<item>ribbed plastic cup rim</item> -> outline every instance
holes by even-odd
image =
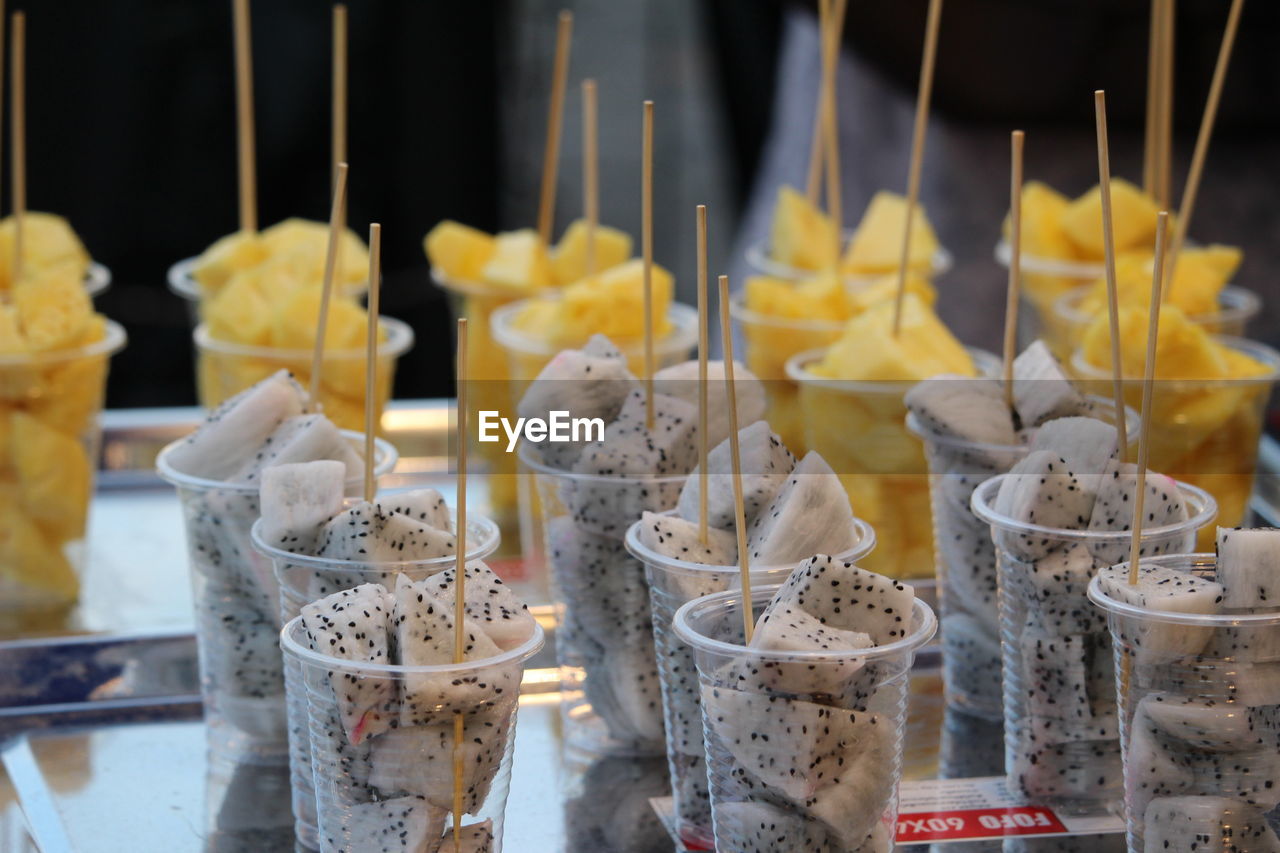
[[[1132,539],[1132,531],[1104,531],[1057,528],[1020,521],[995,510],[994,505],[1001,485],[1007,477],[1019,475],[1001,474],[984,481],[972,493],[970,504],[973,513],[980,519],[1004,531],[1039,534],[1056,540],[1108,544],[1122,543]],[[1142,540],[1160,539],[1193,532],[1205,527],[1217,517],[1218,509],[1215,499],[1205,490],[1181,481],[1174,481],[1190,511],[1187,520],[1171,524],[1142,528]]]
[[[689,474],[669,475],[652,475],[621,477],[578,473],[567,469],[557,468],[546,464],[533,455],[533,445],[522,440],[517,451],[519,461],[538,474],[577,482],[598,483],[607,483],[623,486],[642,484],[657,484],[662,485],[680,483],[688,479]]]
[[[673,619],[673,630],[682,640],[697,650],[730,656],[748,655],[771,662],[790,663],[836,663],[851,660],[877,660],[912,651],[926,644],[936,631],[937,621],[932,609],[918,597],[913,599],[912,622],[916,627],[906,637],[894,642],[863,649],[786,651],[759,649],[714,639],[701,634],[690,624],[690,620],[712,610],[730,612],[741,608],[742,590],[731,590],[694,599],[682,605],[676,612]],[[776,584],[752,589],[753,612],[758,615],[783,585]]]
[[[657,553],[639,541],[639,532],[644,520],[637,520],[628,528],[624,540],[625,547],[632,556],[648,564],[667,571],[688,576],[698,576],[706,574],[735,573],[741,571],[738,565],[712,565],[682,560]],[[876,544],[875,532],[871,525],[855,516],[851,525],[856,536],[856,543],[851,549],[830,556],[844,562],[856,562],[872,552]],[[750,574],[792,570],[804,560],[782,565],[749,565]],[[677,511],[673,509],[657,514],[666,517],[673,516]]]
[[[169,268],[166,275],[167,284],[170,292],[190,302],[200,302],[202,298],[201,287],[194,277],[193,270],[199,259],[197,255],[174,262]],[[368,291],[368,281],[363,281],[352,284],[340,284],[339,289],[345,296],[359,297]]]
[[[794,382],[837,391],[860,394],[879,394],[901,396],[922,380],[854,380],[817,376],[809,372],[809,365],[825,356],[826,348],[819,348],[798,353],[788,360],[785,366],[787,378]],[[973,347],[964,347],[973,360],[978,372],[974,378],[990,378],[999,374],[1000,359],[991,353]]]
[[[434,285],[445,291],[466,296],[476,296],[502,298],[508,300],[517,300],[525,297],[525,294],[514,292],[510,289],[473,279],[461,279],[450,277],[437,267],[432,265],[429,274]],[[552,290],[550,285],[546,290]]]
[[[81,346],[37,353],[21,353],[0,355],[0,371],[12,368],[40,368],[72,361],[113,355],[121,350],[127,343],[127,335],[123,327],[115,321],[104,318],[104,334],[101,339]]]
[[[232,483],[189,475],[174,468],[169,459],[172,451],[187,440],[185,436],[168,444],[156,455],[156,466],[159,476],[174,486],[208,491],[215,490],[255,495],[260,489],[261,483]],[[389,441],[375,437],[375,452],[376,464],[374,470],[375,478],[391,472],[399,460],[397,449]],[[363,447],[364,433],[341,429],[340,434],[355,446]],[[346,479],[345,484],[347,489],[359,489],[363,483],[363,477]]]
[[[280,644],[283,651],[301,660],[331,670],[360,675],[376,674],[390,677],[408,675],[448,674],[485,669],[523,662],[537,653],[545,643],[544,630],[534,621],[534,630],[529,639],[520,645],[495,656],[456,663],[428,665],[402,665],[352,661],[323,654],[305,647],[291,636],[301,630],[302,616],[297,616],[284,625],[280,633]]]
[[[1260,312],[1262,303],[1260,297],[1252,291],[1235,285],[1227,285],[1219,293],[1219,310],[1206,314],[1188,315],[1188,321],[1198,325],[1223,324],[1238,322],[1242,324],[1255,317]],[[1072,289],[1060,296],[1053,304],[1052,310],[1054,315],[1074,327],[1086,325],[1098,315],[1078,308],[1079,302],[1093,289],[1087,285]]]
[[[490,316],[490,330],[494,340],[507,350],[524,355],[552,357],[566,347],[549,345],[546,341],[529,335],[512,327],[513,318],[532,300],[521,299],[496,308]],[[654,341],[655,354],[659,360],[691,349],[697,344],[698,326],[698,317],[696,309],[678,302],[671,302],[666,317],[672,326],[670,334]],[[629,351],[637,347],[638,343],[619,348]],[[585,339],[578,344],[586,345]]]
[[[907,429],[925,441],[947,447],[980,452],[1007,454],[1013,452],[1029,452],[1029,444],[1002,445],[981,443],[935,432],[925,427],[913,412],[908,412],[906,419]],[[1129,442],[1136,441],[1140,433],[1140,415],[1130,407],[1125,406],[1126,424]],[[1114,412],[1114,401],[1098,395],[1087,395],[1086,400],[1098,406],[1105,406],[1109,412]]]
[[[1155,379],[1155,386],[1193,384],[1198,388],[1225,387],[1240,384],[1271,384],[1280,379],[1280,352],[1260,342],[1228,335],[1213,335],[1214,340],[1261,363],[1270,368],[1270,373],[1264,375],[1232,378],[1185,378]],[[1111,369],[1100,368],[1085,360],[1082,349],[1077,349],[1071,360],[1071,370],[1082,379],[1093,380],[1112,379]],[[1129,377],[1124,381],[1137,381],[1140,377]]]
[[[1102,589],[1099,575],[1095,575],[1088,586],[1088,597],[1096,605],[1109,612],[1120,616],[1164,623],[1214,628],[1249,627],[1262,627],[1280,625],[1280,606],[1270,613],[1196,614],[1162,610],[1157,608],[1135,605],[1112,598]],[[1175,568],[1210,568],[1216,566],[1216,555],[1211,553],[1194,553],[1145,557],[1139,560],[1139,566],[1167,566]],[[1130,563],[1126,561],[1115,566],[1127,570]]]
[[[313,349],[291,349],[243,344],[219,340],[212,337],[206,323],[201,322],[194,331],[193,338],[200,352],[212,352],[219,355],[261,359],[265,360],[310,363],[313,355]],[[405,322],[386,316],[379,316],[379,326],[387,331],[387,340],[378,342],[377,353],[378,357],[398,358],[414,344],[414,332]],[[368,353],[365,346],[355,348],[337,349],[325,348],[324,361],[363,361]]]
[[[744,255],[748,265],[758,272],[772,277],[795,281],[816,277],[822,271],[799,268],[777,261],[770,256],[767,241],[753,243],[746,248]],[[930,257],[930,268],[926,276],[931,279],[939,277],[949,271],[953,264],[953,255],[942,246]],[[870,283],[887,275],[896,275],[896,269],[880,273],[870,274],[840,273],[847,283],[860,284]],[[841,245],[841,257],[856,229],[845,228]]]
[[[254,548],[260,553],[280,563],[319,569],[336,569],[374,574],[435,568],[447,569],[457,564],[456,555],[418,560],[379,561],[338,559],[288,552],[268,544],[260,538],[263,519],[259,518],[253,524],[250,534]],[[497,524],[485,516],[468,513],[468,547],[464,558],[466,562],[485,559],[496,551],[501,541],[500,529]],[[456,510],[450,509],[450,516],[456,528]],[[383,499],[395,500],[396,494],[383,495]],[[352,503],[355,499],[348,499],[347,504]]]

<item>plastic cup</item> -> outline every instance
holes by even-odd
[[[987,445],[937,433],[921,424],[914,414],[907,415],[907,428],[922,439],[929,468],[941,637],[947,705],[991,721],[1002,720],[1001,656],[1000,652],[997,559],[988,524],[974,515],[970,503],[974,489],[990,476],[1005,473],[1028,453],[1028,444]],[[1089,398],[1092,416],[1114,424],[1114,403],[1104,398]],[[1139,433],[1139,415],[1127,408],[1126,422],[1131,442]]]
[[[773,277],[787,280],[796,281],[812,277],[821,271],[797,267],[779,261],[770,255],[770,248],[764,240],[748,246],[744,254],[749,267],[756,272]],[[928,277],[932,279],[944,274],[951,269],[954,257],[944,248],[939,248],[931,259]],[[844,280],[853,285],[866,284],[890,274],[894,274],[897,270],[890,270],[879,273],[869,274],[844,273]],[[847,245],[854,233],[854,229],[844,229],[842,245]]]
[[[909,634],[898,642],[861,650],[762,651],[743,645],[742,593],[730,591],[691,600],[675,613],[673,628],[679,638],[693,647],[702,699],[706,754],[716,850],[746,850],[748,838],[761,849],[853,851],[891,849],[896,825],[897,790],[902,768],[909,681],[915,651],[932,637],[937,625],[931,608],[916,598]],[[840,696],[778,691],[744,673],[796,665],[827,674],[817,680],[827,683],[849,681]],[[752,588],[753,611],[759,614],[779,587]]]
[[[550,587],[557,618],[556,654],[561,680],[561,711],[566,743],[591,755],[663,756],[665,745],[660,685],[652,631],[649,593],[644,564],[627,553],[624,540],[628,527],[646,511],[659,512],[674,508],[688,475],[613,477],[580,474],[548,466],[535,457],[530,445],[521,444],[519,460],[532,472],[541,508],[546,560],[550,567]]]
[[[213,339],[205,325],[201,323],[193,333],[197,354],[197,384],[200,404],[210,411],[225,400],[282,369],[287,369],[306,387],[309,382],[312,359],[312,349],[298,350],[240,344]],[[320,396],[323,412],[342,429],[362,429],[364,424],[364,396],[366,369],[366,349],[362,346],[358,348],[324,350]],[[387,336],[377,347],[379,362],[375,399],[379,419],[390,398],[397,360],[414,344],[414,334],[408,325],[392,318],[380,317],[380,324]]]
[[[168,459],[174,447],[186,440],[181,438],[159,452],[156,462],[159,475],[177,488],[187,540],[206,726],[211,750],[238,762],[255,758],[283,758],[287,750],[284,680],[277,640],[280,625],[278,591],[270,559],[255,552],[249,534],[259,515],[259,483],[231,483],[192,476],[175,469]],[[375,476],[390,473],[399,458],[394,447],[379,438],[375,451]],[[347,494],[356,495],[363,487],[363,477],[346,481]],[[344,435],[358,450],[363,448],[363,435],[344,430]]]
[[[800,409],[808,448],[821,454],[839,476],[849,496],[854,513],[875,527],[879,547],[863,564],[869,570],[895,578],[912,579],[914,584],[933,577],[934,559],[928,470],[921,440],[906,427],[905,395],[917,381],[864,381],[831,379],[810,374],[808,366],[822,357],[821,349],[797,354],[787,362],[788,377],[798,385]],[[998,375],[999,360],[990,353],[969,349],[980,376]]]
[[[1124,761],[1125,805],[1129,850],[1192,849],[1260,853],[1280,848],[1264,814],[1270,813],[1273,827],[1280,798],[1280,750],[1276,747],[1280,728],[1280,608],[1275,606],[1211,615],[1177,613],[1154,606],[1138,607],[1110,597],[1095,578],[1088,588],[1089,599],[1105,612],[1114,648]],[[1142,566],[1163,566],[1213,580],[1217,563],[1213,553],[1142,558]],[[1171,838],[1184,846],[1169,848]],[[1160,640],[1174,637],[1172,647]]]
[[[460,818],[464,835],[464,849],[482,849],[466,845],[467,829],[492,836],[487,850],[501,852],[504,815],[510,784],[519,691],[525,663],[542,648],[544,637],[540,627],[520,646],[493,657],[456,664],[409,666],[348,661],[310,650],[300,616],[285,624],[279,639],[285,657],[294,660],[302,678],[289,689],[303,694],[290,699],[306,709],[310,740],[320,853],[344,853],[349,850],[426,849],[451,835],[454,779],[454,724],[459,715],[464,721],[464,813]],[[389,693],[387,711],[399,714],[410,678],[439,685],[462,682],[493,685],[494,692],[471,691],[456,700],[446,698],[419,720],[364,739],[360,745],[351,745],[341,725],[333,683],[358,681]]]
[[[366,583],[377,583],[394,590],[396,574],[403,574],[416,581],[454,567],[457,563],[454,556],[423,560],[387,562],[360,562],[294,554],[275,548],[262,540],[260,519],[254,523],[251,532],[253,547],[271,561],[274,576],[279,588],[280,623],[285,624],[300,614],[302,607],[329,594]],[[296,836],[311,848],[319,846],[306,707],[302,701],[301,672],[296,660],[287,656],[284,660],[284,679],[286,690],[290,773]],[[497,525],[484,517],[472,514],[468,518],[466,560],[485,560],[496,551],[501,541]]]
[[[76,601],[87,557],[85,539],[101,440],[99,417],[103,405],[109,358],[126,344],[126,334],[119,324],[106,319],[101,340],[82,346],[44,353],[0,355],[0,423],[4,423],[5,459],[0,465],[0,473],[6,484],[0,519],[0,621],[18,626],[61,612]]]
[[[995,501],[1006,474],[984,481],[972,494],[973,513],[989,524],[997,555],[1003,680],[1006,783],[1011,793],[1062,811],[1086,813],[1104,810],[1119,799],[1122,786],[1121,759],[1110,637],[1103,615],[1087,601],[1087,583],[1097,568],[1118,563],[1130,550],[1131,533],[1063,529],[1025,523],[996,511]],[[1194,549],[1196,532],[1210,523],[1218,513],[1215,501],[1205,490],[1177,482],[1189,518],[1181,523],[1142,529],[1141,543],[1146,552],[1185,553]],[[1078,554],[1083,563],[1061,559],[1069,550]]]
[[[1081,343],[1085,331],[1098,315],[1081,307],[1083,300],[1093,291],[1091,286],[1071,289],[1054,301],[1042,331],[1042,338],[1060,360],[1067,362]],[[1219,293],[1219,310],[1208,314],[1189,316],[1188,321],[1205,328],[1210,334],[1228,335],[1238,337],[1243,336],[1246,325],[1261,311],[1261,300],[1254,292],[1237,286],[1227,286]]]
[[[1150,468],[1198,486],[1212,494],[1219,506],[1219,523],[1228,528],[1245,522],[1252,492],[1265,413],[1272,389],[1280,375],[1280,352],[1260,343],[1222,336],[1220,343],[1269,367],[1269,372],[1262,376],[1237,379],[1161,379],[1154,382],[1150,437]],[[1111,394],[1111,374],[1087,362],[1079,350],[1069,363],[1081,386],[1094,392]],[[1126,401],[1132,408],[1141,406],[1142,381],[1127,375],[1124,390]],[[1213,546],[1213,530],[1204,531],[1198,547],[1203,550]]]
[[[197,257],[190,257],[173,263],[166,272],[167,289],[175,295],[183,299],[187,304],[187,312],[193,329],[201,322],[202,287],[193,276],[193,271],[200,258]],[[339,285],[343,294],[357,299],[362,298],[368,289],[367,281],[349,285]]]
[[[708,849],[713,842],[710,801],[708,793],[699,688],[694,681],[696,668],[692,649],[677,638],[672,631],[673,615],[682,605],[695,598],[740,587],[740,569],[736,566],[713,566],[671,558],[652,551],[639,540],[641,521],[634,522],[627,532],[625,542],[628,553],[644,563],[647,578],[666,729],[666,744],[677,829],[682,842]],[[875,546],[875,532],[864,522],[854,518],[852,536],[856,546],[834,557],[847,562],[861,561]],[[781,566],[750,566],[752,586],[779,586],[795,568],[795,563]]]

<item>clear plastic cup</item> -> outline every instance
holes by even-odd
[[[815,276],[820,270],[802,268],[781,262],[771,256],[767,242],[762,241],[748,246],[744,254],[749,267],[754,271],[769,276],[786,280],[797,281]],[[944,248],[939,248],[931,258],[928,276],[931,280],[949,271],[953,264],[953,256]],[[855,285],[868,283],[896,271],[896,270],[866,274],[845,273],[844,278],[849,283]],[[854,229],[844,229],[842,246],[847,246],[854,233]]]
[[[1097,812],[1115,804],[1122,789],[1120,745],[1110,637],[1103,614],[1087,602],[1087,585],[1097,568],[1115,564],[1130,552],[1131,532],[1072,530],[1020,522],[995,510],[995,502],[1006,474],[984,481],[972,494],[973,513],[989,524],[997,549],[1007,785],[1014,794],[1065,812]],[[1146,553],[1187,553],[1194,549],[1197,531],[1211,523],[1217,514],[1216,501],[1205,491],[1184,483],[1176,483],[1189,517],[1181,523],[1142,529],[1141,543]]]
[[[0,355],[0,422],[3,426],[5,453],[0,465],[0,477],[6,482],[0,515],[0,623],[14,622],[13,628],[55,617],[76,601],[87,558],[85,539],[101,440],[99,416],[102,411],[110,356],[125,346],[126,334],[119,324],[104,319],[101,339],[87,345],[44,353]]]
[[[659,512],[674,508],[687,476],[610,477],[580,474],[548,466],[535,457],[529,444],[520,445],[520,462],[532,472],[542,512],[546,562],[550,567],[550,586],[557,617],[556,655],[561,677],[561,710],[565,739],[570,745],[589,754],[663,756],[665,745],[660,683],[653,640],[648,583],[643,562],[627,554],[624,540],[628,527],[646,511]]]
[[[395,575],[402,574],[415,581],[455,567],[455,556],[424,560],[388,562],[359,562],[295,554],[275,548],[262,540],[260,518],[251,529],[252,546],[271,561],[279,592],[280,623],[285,624],[300,614],[302,607],[329,594],[366,583],[378,583],[389,589],[395,589]],[[295,659],[284,657],[284,680],[286,688],[290,775],[293,792],[293,810],[297,837],[311,848],[319,846],[306,708],[302,701],[301,672]],[[485,560],[499,548],[500,536],[496,523],[472,513],[468,518],[466,560]]]
[[[1020,257],[1021,297],[1018,308],[1017,336],[1019,352],[1042,337],[1052,345],[1053,340],[1054,304],[1065,294],[1091,284],[1104,276],[1105,270],[1102,262],[1041,257],[1029,254],[1024,251]],[[1011,262],[1011,249],[1007,241],[1002,238],[995,248],[995,258],[1002,267],[1007,268]],[[1065,359],[1070,353],[1066,353],[1058,357]]]
[[[800,411],[806,435],[806,447],[821,454],[843,482],[855,514],[875,527],[879,548],[863,563],[868,570],[922,585],[931,583],[934,571],[933,534],[928,472],[921,439],[907,428],[905,395],[917,381],[861,381],[832,379],[811,374],[808,366],[822,357],[821,349],[798,354],[787,362],[788,377],[798,385]],[[1000,361],[992,354],[969,349],[980,376],[998,375]]]
[[[259,484],[216,481],[192,476],[174,468],[169,460],[172,450],[186,439],[179,439],[159,452],[156,462],[159,475],[176,487],[184,521],[193,598],[205,717],[211,751],[238,761],[267,757],[283,758],[287,752],[283,670],[276,637],[279,631],[279,593],[269,558],[255,552],[249,531],[259,516]],[[375,448],[375,476],[392,471],[399,457],[391,443],[378,439]],[[358,452],[363,452],[363,435],[345,430],[343,434]],[[363,487],[363,477],[346,481],[346,493],[356,496]]]
[[[302,678],[290,690],[299,690],[307,713],[321,853],[386,850],[425,850],[452,836],[451,816],[454,799],[454,728],[457,717],[463,718],[464,814],[460,816],[464,849],[502,850],[504,814],[510,783],[520,685],[525,663],[542,648],[544,637],[540,627],[520,646],[493,657],[458,664],[407,666],[348,661],[310,650],[300,616],[285,625],[279,636],[284,655],[295,661]],[[449,681],[493,685],[493,692],[472,691],[456,700],[446,698],[419,719],[351,745],[342,726],[333,683],[361,682],[387,692],[389,713],[400,714],[410,680],[440,685],[445,697]],[[488,847],[467,846],[468,835],[489,837]],[[422,715],[423,703],[414,705]]]
[[[1219,506],[1219,523],[1226,527],[1238,526],[1246,520],[1257,466],[1258,451],[1267,405],[1276,382],[1280,377],[1280,352],[1260,343],[1236,338],[1220,337],[1220,343],[1265,365],[1270,371],[1262,376],[1237,379],[1159,379],[1153,385],[1150,439],[1150,468],[1198,486],[1212,494]],[[1111,394],[1112,381],[1110,373],[1091,365],[1078,350],[1069,364],[1081,387],[1094,393]],[[1124,385],[1125,401],[1132,407],[1141,406],[1142,377],[1127,376]],[[1199,545],[1200,551],[1213,547],[1212,529],[1203,532]]]
[[[197,382],[200,405],[210,410],[229,398],[282,369],[287,369],[306,387],[309,382],[312,359],[312,349],[295,350],[240,344],[214,339],[202,323],[193,333],[197,353]],[[320,397],[324,413],[341,429],[363,429],[366,367],[366,348],[357,348],[324,351]],[[392,318],[380,317],[380,324],[387,337],[377,345],[379,363],[375,398],[379,419],[391,395],[397,361],[414,343],[414,334],[408,325]]]
[[[743,644],[742,592],[729,591],[691,600],[677,611],[672,625],[677,636],[694,648],[702,705],[716,850],[777,849],[852,851],[891,849],[896,825],[897,791],[901,774],[909,681],[915,651],[932,637],[937,625],[931,608],[916,598],[908,635],[898,642],[861,650],[773,651],[749,649]],[[841,695],[779,692],[750,676],[757,671],[794,665],[829,673],[821,682],[849,682]],[[759,614],[778,590],[777,586],[752,589],[753,611]]]
[[[169,267],[166,274],[167,289],[186,302],[187,312],[192,328],[198,326],[201,320],[202,287],[193,276],[193,271],[200,257],[190,257],[176,262]],[[360,282],[342,287],[343,294],[355,299],[361,299],[368,290],[368,282]]]
[[[1085,331],[1098,315],[1081,307],[1083,301],[1094,289],[1090,286],[1072,289],[1054,301],[1041,335],[1045,342],[1060,360],[1067,362],[1080,344]],[[1219,310],[1208,314],[1189,316],[1189,321],[1204,328],[1212,334],[1242,337],[1247,323],[1257,316],[1261,309],[1261,299],[1252,291],[1236,286],[1227,286],[1219,293]]]
[[[1280,849],[1280,843],[1272,829],[1280,816],[1280,677],[1280,606],[1209,615],[1177,613],[1154,606],[1139,607],[1111,597],[1095,577],[1088,587],[1089,598],[1105,613],[1114,648],[1124,761],[1125,804],[1129,850],[1213,850],[1258,853]],[[1141,566],[1164,566],[1213,581],[1217,562],[1213,553],[1141,558]]]
[[[678,639],[671,630],[674,614],[683,604],[695,598],[740,587],[740,569],[736,566],[715,566],[679,560],[656,553],[640,541],[641,520],[629,527],[625,540],[626,551],[644,563],[650,591],[650,604],[666,728],[666,745],[677,830],[682,842],[708,848],[713,842],[710,800],[707,788],[700,691],[694,679],[696,668],[692,649]],[[875,548],[875,533],[869,524],[854,518],[851,537],[855,547],[834,556],[845,562],[858,562]],[[797,564],[750,567],[752,586],[781,585]]]
[[[907,415],[907,428],[922,439],[929,468],[939,606],[940,636],[944,651],[944,682],[947,705],[995,722],[1003,719],[996,549],[987,523],[975,516],[970,506],[973,490],[990,476],[1005,473],[1028,453],[1028,444],[987,445],[937,433],[921,424],[914,414]],[[1092,416],[1114,424],[1114,402],[1096,397],[1087,400]],[[1126,422],[1131,442],[1139,433],[1138,413],[1126,409]]]

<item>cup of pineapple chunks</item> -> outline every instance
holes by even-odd
[[[56,329],[26,323],[19,332],[21,318],[28,316],[28,297],[15,293],[14,305],[0,305],[0,339],[5,345],[0,360],[0,499],[0,620],[22,624],[29,617],[59,612],[76,602],[86,558],[85,537],[101,436],[99,417],[103,407],[109,357],[123,347],[127,339],[122,326],[92,312],[85,292],[79,311],[51,305],[49,313],[59,315]],[[60,287],[50,287],[32,298],[43,300],[60,299]],[[54,333],[63,340],[56,346],[44,349]]]

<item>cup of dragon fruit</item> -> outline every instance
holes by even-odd
[[[521,678],[526,662],[541,649],[545,637],[535,622],[527,640],[498,654],[457,664],[415,665],[351,660],[312,648],[329,645],[321,638],[326,625],[308,628],[305,614],[286,623],[279,637],[284,656],[294,661],[301,678],[289,690],[302,692],[294,701],[305,708],[309,734],[320,853],[384,850],[483,850],[501,853],[504,817],[510,782]],[[360,613],[344,612],[342,621],[357,621],[361,639],[376,637],[376,629],[359,622]],[[362,603],[360,612],[378,606]]]
[[[693,648],[700,692],[716,850],[826,850],[843,852],[891,849],[896,826],[897,793],[902,767],[909,681],[915,652],[931,638],[937,626],[932,610],[921,599],[913,598],[909,624],[900,640],[867,648],[784,651],[751,648],[744,644],[742,591],[729,591],[693,599],[675,612],[673,632]],[[760,614],[781,587],[773,586],[752,589],[752,611]],[[813,690],[797,691],[798,682],[783,683],[787,673],[801,676]]]
[[[449,556],[432,559],[390,562],[358,562],[290,553],[264,542],[261,535],[262,523],[260,518],[250,530],[254,549],[271,560],[275,578],[279,586],[279,609],[281,625],[299,615],[303,606],[337,591],[370,582],[394,587],[396,575],[401,574],[413,580],[419,580],[454,567],[457,557]],[[296,837],[313,849],[319,845],[306,706],[302,701],[301,672],[295,659],[285,656],[283,662],[288,732],[290,774]],[[470,513],[467,530],[467,561],[486,559],[496,551],[501,541],[498,525],[486,518]],[[451,512],[451,521],[456,527],[456,517]]]
[[[205,479],[180,472],[170,461],[171,450],[186,441],[182,438],[163,449],[155,460],[161,477],[176,486],[185,527],[201,675],[201,690],[210,750],[231,760],[283,759],[287,753],[284,677],[278,643],[280,620],[279,590],[269,558],[254,551],[250,529],[259,516],[259,485],[256,481],[232,483]],[[375,477],[391,472],[399,458],[393,445],[378,438],[375,444]],[[364,435],[343,430],[344,438],[362,453]],[[352,478],[345,483],[347,494],[360,494],[364,480]]]
[[[998,501],[1003,483],[1013,476],[1012,488],[1033,480],[1032,474],[1005,474],[985,480],[972,494],[972,511],[989,526],[995,546],[998,576],[1007,788],[1017,796],[1069,813],[1103,813],[1119,801],[1123,782],[1112,645],[1103,614],[1087,600],[1087,587],[1097,569],[1121,562],[1129,553],[1132,537],[1128,525],[1133,478],[1096,475],[1094,511],[1110,516],[1118,529],[1075,529],[1052,527],[1021,520],[1024,513]],[[1153,473],[1147,477],[1146,521],[1140,538],[1143,553],[1185,553],[1194,549],[1197,531],[1209,524],[1217,514],[1217,504],[1206,491]],[[1072,489],[1071,478],[1051,481],[1052,488]],[[1047,502],[1061,503],[1062,495],[1052,495]],[[1019,499],[1019,488],[1006,491]]]
[[[699,687],[695,679],[696,669],[693,651],[672,632],[673,615],[682,605],[698,597],[740,588],[740,569],[736,566],[718,566],[671,558],[653,551],[641,541],[639,529],[644,522],[638,520],[628,529],[625,541],[626,550],[644,565],[650,593],[650,605],[666,729],[666,748],[677,827],[682,843],[694,849],[712,849],[713,839],[710,800],[707,782]],[[852,524],[853,548],[834,556],[845,562],[857,562],[875,548],[875,533],[868,523],[855,518]],[[778,585],[786,579],[796,566],[750,566],[752,586]]]
[[[1274,581],[1267,551],[1274,552],[1274,530],[1219,530],[1219,538],[1240,539],[1241,548],[1225,547],[1222,555],[1192,554],[1141,558],[1138,583],[1130,585],[1128,562],[1101,570],[1088,587],[1089,598],[1106,616],[1116,656],[1116,683],[1124,758],[1124,798],[1129,850],[1225,850],[1254,853],[1280,849],[1274,828],[1280,803],[1280,604],[1265,592]]]
[[[659,512],[674,508],[688,475],[654,474],[617,477],[577,473],[545,464],[527,442],[519,450],[520,461],[532,472],[541,511],[546,558],[550,568],[550,585],[557,616],[556,655],[561,677],[561,709],[566,742],[585,753],[648,756],[665,754],[665,738],[659,674],[653,639],[649,589],[643,562],[628,554],[624,540],[628,527],[646,511]]]

